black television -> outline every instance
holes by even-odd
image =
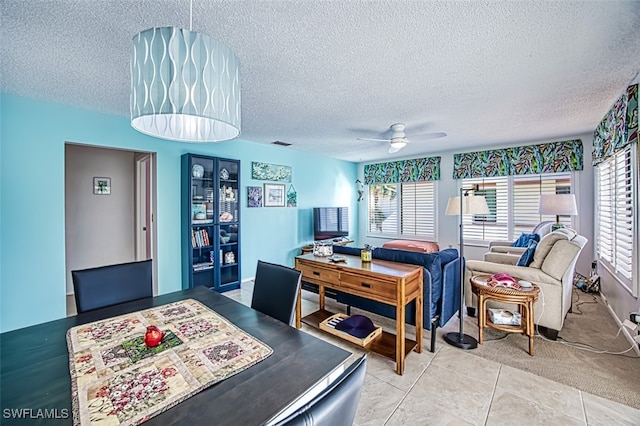
[[[349,232],[348,207],[317,207],[313,209],[314,233],[314,240],[318,241],[321,240],[334,239],[340,237],[344,237],[348,236]]]

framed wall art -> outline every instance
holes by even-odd
[[[296,207],[297,205],[297,193],[293,185],[291,184],[287,193],[287,207]]]
[[[292,166],[280,165],[258,162],[252,162],[251,165],[252,175],[252,179],[285,182],[291,182],[292,174]]]
[[[262,187],[248,186],[247,189],[247,205],[249,208],[262,207],[263,200],[263,196]]]
[[[106,177],[94,177],[93,182],[93,193],[99,195],[110,195],[111,191],[111,179]]]
[[[286,197],[284,184],[278,184],[264,183],[264,207],[285,207]]]

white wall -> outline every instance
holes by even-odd
[[[593,169],[591,161],[592,133],[587,134],[566,136],[517,144],[492,145],[488,143],[483,146],[478,146],[475,150],[493,149],[524,145],[532,145],[566,140],[581,139],[583,143],[584,155],[584,171],[576,172],[575,189],[579,215],[574,218],[574,226],[577,232],[584,236],[589,240],[578,260],[577,271],[587,276],[594,256],[593,239],[593,228],[594,212]],[[453,179],[453,154],[473,150],[442,151],[426,154],[425,157],[436,156],[441,156],[441,168],[440,179],[437,185],[437,242],[441,249],[449,247],[459,248],[458,223],[458,216],[448,216],[444,214],[449,197],[458,194],[458,180]],[[365,195],[359,210],[359,242],[363,244],[367,243],[376,246],[381,246],[387,239],[372,237],[367,236],[367,200]],[[466,259],[476,259],[481,260],[487,249],[486,245],[471,245],[465,244],[464,255]],[[364,162],[358,168],[359,179],[364,180]]]
[[[66,290],[67,294],[73,293],[71,270],[135,261],[135,218],[134,214],[135,190],[134,171],[135,167],[133,151],[100,148],[69,144],[65,144],[65,226]],[[93,193],[93,177],[111,177],[111,195],[97,195]]]

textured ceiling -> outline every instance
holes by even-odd
[[[277,140],[288,142],[296,149],[357,162],[406,157],[448,150],[473,150],[477,147],[540,141],[590,132],[640,69],[640,2],[636,1],[314,1],[233,1],[193,0],[193,29],[218,39],[229,45],[241,61],[242,125],[240,138],[265,144]],[[129,58],[131,39],[138,31],[157,26],[189,27],[189,0],[0,0],[2,10],[0,54],[2,91],[125,116],[129,116]],[[396,154],[387,154],[387,143],[359,141],[357,137],[374,138],[385,136],[391,123],[406,122],[410,145]],[[414,134],[447,131],[446,138],[427,141]]]

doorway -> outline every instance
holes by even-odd
[[[157,258],[156,236],[156,175],[155,171],[156,153],[90,146],[73,143],[65,143],[65,244],[67,315],[75,315],[75,308],[71,271],[99,266]],[[109,188],[94,189],[95,177],[101,182],[108,182]],[[153,290],[157,295],[157,266],[154,261]]]

